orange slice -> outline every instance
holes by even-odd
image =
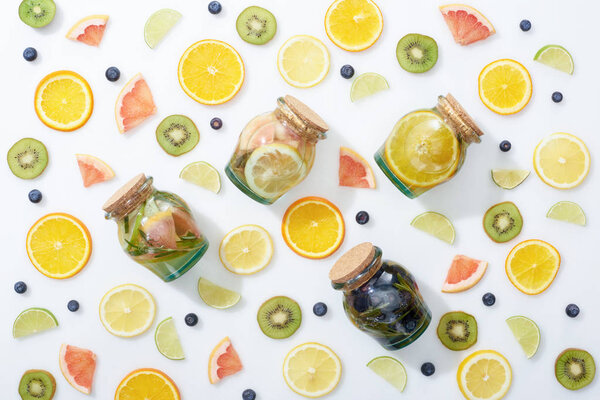
[[[511,250],[506,260],[505,266],[507,275],[512,284],[519,290],[524,293],[530,295],[535,295],[543,292],[549,287],[555,278],[559,269],[561,260],[560,254],[553,246],[546,242],[534,239],[525,241],[518,244]]]
[[[514,114],[522,110],[528,103],[532,94],[532,83],[530,75],[527,69],[522,65],[516,61],[509,59],[501,59],[488,64],[481,72],[479,76],[479,97],[486,107],[495,112],[502,115]]]
[[[383,17],[381,12],[377,5],[371,0],[335,0],[328,9],[325,16],[325,27],[327,35],[332,42],[339,47],[345,50],[354,52],[365,50],[374,44],[382,33],[383,25]]]
[[[209,358],[208,374],[210,383],[212,384],[216,383],[225,377],[232,375],[238,372],[242,369],[242,364],[240,359],[229,338],[230,337],[225,337],[213,350]]]
[[[122,380],[116,390],[115,396],[115,400],[143,400],[147,399],[158,400],[180,400],[180,394],[176,385],[170,377],[163,372],[152,368],[144,368],[133,371]]]
[[[96,366],[96,356],[92,351],[63,343],[60,349],[59,360],[60,368],[63,375],[70,385],[79,391],[85,394],[90,394],[92,386],[94,374]]]
[[[82,154],[75,154],[83,181],[84,187],[88,187],[94,184],[112,179],[115,175],[112,169],[104,162],[98,158],[90,155]]]
[[[481,40],[485,39],[495,33],[495,29],[491,23],[484,15],[474,8],[467,5],[459,4],[451,4],[440,6],[440,10],[451,32],[456,43],[464,46],[475,42]]]
[[[340,147],[339,158],[339,169],[338,174],[339,182],[339,186],[353,187],[358,188],[374,188],[376,187],[374,174],[369,164],[364,158],[354,151],[346,147]]]
[[[156,107],[150,89],[141,73],[138,73],[127,83],[120,93],[115,106],[115,115],[119,132],[124,133],[140,125],[143,121],[156,112]]]
[[[80,20],[72,27],[66,35],[67,38],[72,40],[79,41],[88,45],[95,46],[99,46],[103,36],[109,16],[107,15],[91,15]]]

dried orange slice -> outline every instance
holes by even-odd
[[[560,266],[561,260],[560,254],[553,246],[546,242],[534,239],[522,242],[516,245],[510,252],[506,260],[506,274],[513,285],[522,292],[529,295],[533,295],[541,293],[547,289],[553,281],[556,276]]]
[[[161,371],[150,368],[144,368],[133,371],[124,378],[120,383],[115,394],[115,400],[141,400],[145,399],[168,400],[180,400],[180,394],[176,385],[170,377]]]
[[[516,61],[509,59],[502,59],[493,62],[484,67],[479,76],[479,97],[486,107],[499,114],[505,115],[517,113],[523,109],[528,103],[532,94],[532,83],[530,75],[527,69],[522,65]]]
[[[377,5],[371,0],[336,0],[331,5],[326,12],[325,21],[325,27],[327,35],[334,44],[343,49],[349,51],[361,51],[366,49],[373,45],[382,33],[383,25],[383,17],[381,12]]]

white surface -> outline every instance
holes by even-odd
[[[34,30],[17,19],[17,1],[0,2],[0,47],[3,55],[0,106],[3,117],[2,155],[20,137],[31,136],[44,141],[50,153],[50,165],[41,177],[31,182],[16,179],[5,165],[0,170],[4,191],[2,241],[4,280],[0,291],[2,352],[0,392],[13,400],[21,373],[28,368],[50,369],[58,381],[57,400],[84,399],[59,375],[58,352],[62,342],[92,349],[99,356],[92,399],[110,399],[121,379],[134,368],[157,367],[172,376],[185,399],[240,399],[243,388],[255,388],[259,399],[300,399],[286,387],[280,372],[284,356],[294,345],[313,340],[330,346],[342,357],[344,377],[329,399],[405,399],[461,398],[455,379],[457,364],[473,350],[491,348],[502,352],[512,364],[514,378],[508,399],[543,398],[597,399],[600,379],[580,392],[568,392],[555,381],[553,368],[555,356],[566,347],[584,347],[600,362],[599,322],[597,294],[598,176],[594,167],[581,187],[563,192],[544,185],[534,173],[515,191],[503,191],[490,181],[490,168],[532,168],[531,158],[535,144],[548,134],[564,130],[585,139],[594,157],[598,148],[598,59],[593,31],[599,7],[595,2],[568,2],[544,0],[491,2],[471,0],[494,24],[498,34],[485,41],[465,48],[455,44],[438,10],[439,1],[378,1],[386,21],[382,36],[371,49],[354,55],[333,46],[324,33],[323,19],[329,0],[255,2],[271,10],[278,19],[278,33],[266,46],[253,46],[242,41],[235,32],[235,17],[250,1],[224,1],[224,11],[216,17],[207,12],[207,1],[106,1],[57,0],[58,16],[46,29]],[[434,106],[437,95],[452,92],[487,132],[481,144],[471,146],[463,171],[450,182],[412,201],[406,198],[389,182],[371,160],[379,187],[373,191],[337,187],[338,146],[347,144],[369,160],[402,115],[417,108]],[[287,93],[295,95],[320,112],[331,127],[328,140],[320,143],[313,172],[303,183],[271,207],[260,205],[239,192],[222,173],[243,125],[254,115],[274,108],[276,97]],[[413,272],[433,313],[432,327],[413,346],[390,353],[348,323],[341,306],[342,294],[331,289],[327,276],[329,268],[342,252],[367,239],[382,247],[385,257],[400,262]],[[115,222],[104,220],[101,206],[108,196],[133,175],[142,171],[154,176],[156,187],[178,193],[190,203],[211,245],[201,262],[177,282],[166,284],[127,258],[117,243]],[[188,359],[184,361],[168,361],[156,351],[152,331],[134,339],[120,339],[104,331],[96,312],[101,297],[110,287],[129,282],[140,284],[153,293],[158,305],[157,322],[173,315]],[[245,60],[246,80],[240,93],[225,106],[202,106],[187,97],[178,85],[176,70],[180,55],[193,42],[207,38],[223,39],[233,45]],[[94,249],[88,266],[72,280],[56,281],[40,275],[28,261],[24,246],[27,229],[41,216],[54,211],[69,212],[85,221],[92,234]],[[286,247],[280,235],[280,219],[290,202],[307,195],[325,196],[340,207],[348,224],[344,246],[331,258],[314,262],[297,256]],[[70,134],[46,129],[33,112],[33,94],[38,81],[49,72],[65,68],[80,72],[90,83],[96,100],[93,115],[83,128]],[[527,108],[515,116],[497,116],[482,105],[477,94],[477,74],[487,63],[506,56],[522,62],[532,74],[535,92]],[[504,273],[504,260],[512,245],[527,238],[541,238],[555,245],[564,259],[554,284],[543,294],[529,297],[515,290]],[[310,34],[322,39],[331,53],[331,70],[324,82],[312,89],[300,90],[288,86],[278,75],[275,61],[278,47],[293,34]],[[218,261],[218,243],[230,229],[251,222],[267,227],[275,243],[275,255],[269,268],[254,276],[240,277],[227,272]],[[158,108],[158,114],[127,135],[119,135],[114,119],[114,102],[122,86],[137,72],[145,74]],[[256,324],[256,310],[265,299],[282,293],[297,300],[305,313],[301,329],[289,339],[277,341],[265,337]],[[166,155],[155,142],[154,129],[162,118],[177,112],[194,118],[202,134],[196,150],[177,159]],[[440,46],[440,58],[434,69],[423,75],[411,75],[400,68],[394,55],[397,40],[410,31],[432,35]],[[479,323],[479,342],[470,350],[455,353],[443,348],[434,331],[441,313],[458,309],[475,314]],[[503,245],[491,243],[481,228],[481,217],[488,207],[505,199],[517,203],[526,221],[519,239]],[[451,260],[459,252],[491,262],[481,283],[461,294],[441,294],[440,288]],[[244,364],[244,371],[216,385],[207,383],[207,360],[212,347],[229,334]],[[60,328],[18,341],[11,338],[12,321],[23,308],[44,306],[56,313]],[[349,99],[350,82],[339,77],[339,68],[349,62],[358,73],[373,71],[385,75],[392,89],[353,105]],[[426,209],[442,212],[453,221],[458,237],[452,247],[408,226],[413,217]],[[183,13],[183,19],[154,51],[143,42],[143,22],[157,9],[169,6]],[[95,48],[63,38],[73,22],[95,12],[111,15],[101,47]],[[534,358],[528,361],[503,320],[518,313],[533,318],[541,328],[542,344]],[[191,161],[207,160],[220,170],[224,188],[217,196],[178,179],[179,170]],[[242,292],[241,304],[223,312],[206,306],[195,292],[199,275]],[[401,396],[364,366],[371,358],[389,354],[402,360],[408,371],[407,389]],[[113,181],[84,189],[73,153],[91,153],[108,162],[118,175]],[[575,58],[575,73],[572,77],[531,61],[536,51],[547,43],[563,44]],[[577,201],[585,210],[589,223],[584,229],[544,218],[548,208],[559,199]],[[104,78],[104,70],[115,64],[123,74],[115,85]],[[312,305],[319,300],[327,303],[330,311],[324,319],[312,315]],[[354,214],[363,208],[371,214],[371,223],[361,227],[354,222]],[[31,64],[20,56],[26,46],[36,46],[40,57]],[[27,192],[35,187],[43,191],[44,201],[36,205],[27,201]],[[583,310],[577,319],[567,318],[563,308],[572,301]],[[426,378],[418,370],[425,360],[436,365],[436,375]],[[201,321],[194,329],[184,325],[183,316],[196,311]],[[487,290],[496,294],[496,306],[485,308],[480,299]],[[213,115],[223,118],[224,128],[216,133],[208,127]],[[16,295],[11,286],[20,279],[30,287],[25,295]],[[501,139],[510,139],[514,148],[506,154],[497,150]],[[79,299],[81,310],[71,314],[65,306],[70,299]],[[534,26],[529,33],[519,31],[520,19],[529,18]],[[564,92],[564,102],[555,105],[549,98],[555,89]]]

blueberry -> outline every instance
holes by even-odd
[[[363,225],[369,222],[369,214],[365,211],[359,211],[356,215],[355,219],[358,224]]]
[[[21,294],[25,293],[27,290],[27,286],[23,281],[19,281],[14,284],[14,289],[16,293]]]
[[[37,57],[37,51],[35,48],[31,47],[27,47],[23,52],[23,56],[25,60],[30,62],[34,61]]]
[[[566,307],[565,311],[568,316],[572,318],[574,318],[578,316],[580,312],[580,311],[579,307],[575,304],[570,304]]]
[[[223,123],[221,119],[217,117],[216,117],[212,119],[211,118],[210,124],[211,128],[215,130],[218,130],[222,128],[223,124]]]
[[[114,82],[120,79],[120,70],[116,67],[112,66],[107,69],[105,73],[105,76],[109,81]]]
[[[243,391],[242,395],[242,399],[245,400],[255,400],[256,398],[256,394],[254,390],[251,389],[247,389]]]
[[[68,310],[72,312],[77,312],[80,306],[78,301],[74,300],[70,300],[67,305]]]
[[[33,203],[39,203],[42,199],[42,194],[39,190],[35,189],[34,189],[30,191],[28,195],[29,200]]]
[[[530,30],[532,25],[530,21],[526,19],[525,19],[521,21],[519,27],[520,25],[520,29],[525,32]]]
[[[404,326],[407,332],[411,332],[416,328],[417,324],[418,321],[412,318],[405,321]]]
[[[422,364],[421,368],[421,372],[426,376],[430,376],[434,374],[435,372],[435,367],[433,363],[429,362],[426,362]]]
[[[355,72],[353,67],[351,65],[347,64],[346,64],[340,69],[340,73],[343,78],[348,79],[352,78]]]
[[[321,317],[325,315],[327,313],[328,309],[326,304],[322,302],[317,302],[313,307],[313,313],[317,316]]]
[[[482,300],[483,304],[487,306],[491,306],[495,304],[496,299],[494,294],[487,292],[489,293],[485,293],[482,297]]]
[[[557,91],[552,93],[552,97],[551,97],[553,102],[558,103],[562,101],[563,100],[563,96],[561,92],[560,92]]]
[[[195,326],[198,322],[198,316],[194,313],[190,313],[185,316],[185,321],[186,325],[191,326]]]
[[[208,11],[212,14],[218,14],[222,11],[222,7],[220,3],[217,1],[211,1],[208,5]]]
[[[500,150],[503,152],[508,152],[511,148],[511,143],[507,140],[503,140],[499,145]]]

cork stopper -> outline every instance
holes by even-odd
[[[147,180],[145,174],[141,173],[130,180],[113,194],[105,203],[102,208],[108,214],[114,214],[117,218],[125,215],[132,211],[141,201],[144,201],[149,193],[149,191],[141,190]]]
[[[290,95],[286,95],[284,98],[285,102],[290,109],[301,119],[308,125],[313,128],[323,133],[329,130],[329,127],[325,121],[314,111],[302,102],[296,98]]]
[[[355,278],[363,272],[372,261],[375,254],[375,246],[369,242],[365,242],[354,247],[341,256],[336,262],[329,272],[329,277],[332,283],[344,283]]]
[[[478,143],[481,141],[480,137],[484,134],[472,118],[464,109],[460,104],[450,93],[445,96],[439,96],[438,101],[437,110],[443,115],[446,120],[455,130],[461,137],[465,141],[468,143]]]

